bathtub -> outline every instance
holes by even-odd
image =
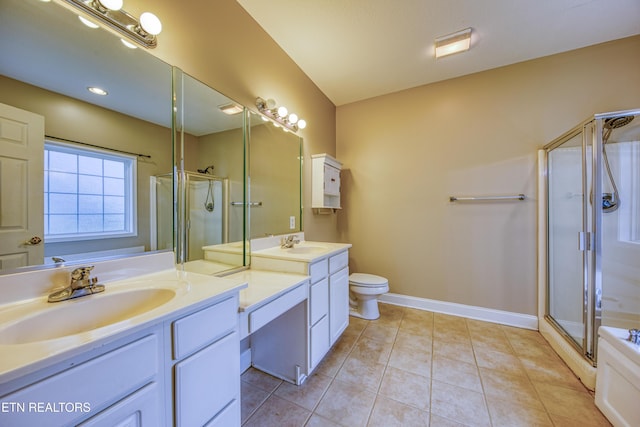
[[[640,400],[640,345],[633,344],[627,340],[629,335],[628,330],[603,326],[598,329],[598,361],[595,400],[596,405],[614,426],[636,427],[640,425],[640,411],[638,407]]]

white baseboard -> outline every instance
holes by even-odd
[[[428,299],[392,293],[385,293],[378,298],[380,302],[401,306],[425,310],[440,313],[458,316],[527,329],[538,330],[538,319],[535,315],[530,315],[461,304]]]

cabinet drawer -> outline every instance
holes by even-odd
[[[324,278],[328,275],[328,259],[324,259],[309,265],[309,274],[311,277],[311,284],[315,283]]]
[[[237,333],[232,333],[180,362],[175,365],[175,419],[177,427],[186,426],[201,426],[208,422],[231,402],[238,399],[240,395],[240,371],[239,342]]]
[[[30,410],[2,413],[2,425],[13,426],[35,426],[75,424],[92,413],[112,404],[150,382],[155,378],[160,366],[159,357],[161,353],[158,336],[153,334],[69,369],[4,397],[1,402],[23,402],[27,405],[40,403],[67,402],[85,404],[76,411],[60,411],[55,413],[44,411]]]
[[[287,292],[274,300],[250,313],[249,314],[249,332],[250,334],[254,332],[307,298],[308,281]]]
[[[329,298],[328,283],[328,279],[327,278],[310,286],[310,325],[313,325],[328,312]]]
[[[227,334],[235,329],[237,322],[237,317],[238,303],[235,297],[232,297],[178,320],[173,323],[173,347],[174,359],[180,359],[220,337]]]
[[[311,329],[311,335],[310,344],[311,348],[310,355],[310,370],[314,369],[323,358],[329,349],[330,347],[329,320],[328,316],[325,316],[316,324]]]
[[[348,265],[348,250],[340,253],[329,258],[329,274],[332,274],[340,270]]]

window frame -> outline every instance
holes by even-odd
[[[46,227],[45,240],[48,243],[68,242],[133,237],[138,237],[137,226],[137,156],[114,152],[107,149],[81,146],[73,144],[50,140],[45,138],[44,151],[48,150],[72,154],[74,155],[95,157],[104,160],[123,162],[125,166],[125,192],[124,196],[125,212],[125,231],[80,232],[61,234],[48,234],[49,227]],[[50,214],[50,206],[43,213],[43,221],[47,221]],[[46,182],[43,197],[47,197],[49,193],[49,187]],[[75,195],[81,195],[77,189]],[[76,170],[75,175],[81,175]],[[49,206],[46,200],[44,206]],[[101,177],[104,178],[104,172]]]

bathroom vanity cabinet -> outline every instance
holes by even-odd
[[[0,425],[20,425],[143,426],[221,426],[240,425],[240,381],[238,318],[238,293],[235,293],[181,310],[174,315],[124,336],[103,342],[60,362],[0,385],[0,407],[4,409],[0,415]]]
[[[337,160],[333,157],[327,154],[317,154],[312,156],[312,209],[322,210],[329,209],[335,210],[341,208],[340,193],[341,182],[340,181],[340,175],[342,163]]]
[[[314,370],[347,327],[349,320],[349,292],[348,245],[332,244],[337,248],[325,256],[278,256],[266,251],[262,257],[260,253],[252,253],[252,268],[300,274],[310,276],[307,324],[308,332],[308,364],[307,375]]]

